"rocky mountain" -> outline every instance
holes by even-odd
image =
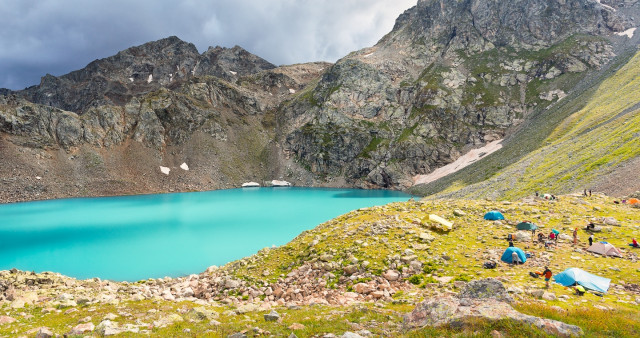
[[[616,10],[593,1],[477,1],[422,1],[399,17],[393,30],[375,46],[351,54],[340,60],[325,73],[317,85],[283,108],[284,120],[296,122],[284,128],[283,140],[286,148],[319,177],[344,177],[351,182],[363,182],[380,187],[406,187],[412,185],[411,177],[429,172],[456,159],[470,148],[505,137],[511,127],[518,125],[531,114],[560,99],[591,71],[598,69],[615,55],[608,39],[614,32],[624,30],[628,25]]]
[[[504,1],[474,0],[454,1],[422,0],[398,18],[393,30],[372,47],[351,53],[333,64],[315,63],[277,67],[237,46],[232,48],[212,47],[200,55],[194,45],[172,37],[131,48],[60,77],[45,75],[40,84],[21,91],[2,90],[0,98],[0,159],[7,164],[0,169],[6,187],[0,200],[16,200],[63,196],[210,189],[237,186],[244,181],[280,178],[302,185],[403,188],[413,186],[415,176],[428,173],[493,140],[512,142],[510,136],[578,88],[593,85],[593,78],[612,63],[623,48],[637,44],[636,40],[618,34],[633,26],[633,16],[639,13],[637,1],[553,0]],[[175,168],[168,177],[158,172],[159,165]],[[189,165],[189,172],[176,169],[183,161]]]

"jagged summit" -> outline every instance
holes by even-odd
[[[93,61],[84,68],[59,77],[48,74],[43,77],[40,84],[15,92],[33,102],[79,113],[85,112],[88,108],[103,105],[124,105],[134,97],[163,87],[174,86],[194,76],[209,75],[231,80],[233,75],[244,76],[275,67],[275,66],[237,46],[231,49],[219,47],[211,49],[200,55],[194,44],[186,42],[175,36],[166,38],[132,47],[106,58]]]

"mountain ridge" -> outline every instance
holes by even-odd
[[[405,189],[413,186],[413,176],[426,174],[457,159],[469,150],[500,139],[508,141],[523,122],[561,100],[575,87],[586,82],[613,59],[622,45],[638,43],[613,34],[632,26],[632,15],[639,12],[637,2],[580,0],[493,2],[473,0],[450,2],[422,0],[399,17],[393,29],[375,45],[351,53],[333,64],[315,63],[277,67],[237,46],[232,48],[212,47],[200,54],[193,44],[171,37],[131,48],[60,77],[44,76],[41,84],[21,91],[5,91],[0,126],[6,149],[16,147],[17,153],[47,153],[52,160],[45,164],[31,164],[27,158],[2,156],[7,162],[18,161],[34,172],[44,172],[56,166],[67,167],[71,161],[53,153],[66,152],[72,158],[83,150],[103,164],[91,169],[86,162],[76,167],[75,176],[91,182],[102,174],[118,179],[113,172],[130,165],[106,160],[108,149],[138,142],[141,158],[149,158],[143,181],[149,192],[165,191],[157,182],[168,179],[173,190],[210,189],[238,186],[245,180],[287,179],[297,185]],[[190,161],[189,183],[179,174],[165,178],[153,166],[176,166],[175,161]],[[35,182],[40,194],[49,195],[45,182]],[[111,194],[89,189],[85,194]],[[137,192],[129,178],[124,185]],[[18,183],[13,191],[23,191]]]

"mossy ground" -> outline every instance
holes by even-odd
[[[7,304],[0,310],[18,321],[0,326],[0,336],[22,335],[32,328],[47,326],[57,333],[66,333],[88,315],[96,326],[108,312],[117,314],[116,322],[122,327],[126,324],[149,324],[170,314],[179,314],[186,320],[163,328],[146,327],[153,336],[222,336],[246,330],[251,334],[256,327],[277,336],[288,335],[292,332],[301,337],[327,333],[340,334],[347,331],[368,330],[373,333],[388,336],[464,336],[472,334],[488,335],[493,329],[512,336],[546,336],[542,332],[525,324],[508,321],[468,323],[464,328],[456,327],[426,328],[419,330],[408,330],[402,326],[402,315],[411,311],[416,303],[437,293],[456,290],[453,281],[498,277],[509,287],[540,289],[545,284],[542,280],[529,277],[528,272],[540,269],[526,264],[516,267],[501,263],[493,270],[482,269],[487,250],[503,251],[507,244],[505,240],[507,234],[515,231],[513,224],[523,220],[530,220],[540,225],[543,233],[555,228],[568,235],[576,227],[581,228],[594,218],[613,217],[620,222],[621,226],[604,226],[604,231],[595,235],[597,240],[606,240],[622,250],[627,258],[630,253],[640,253],[626,245],[632,237],[640,237],[640,209],[624,204],[614,204],[611,198],[597,195],[590,197],[562,196],[556,201],[534,199],[512,202],[499,202],[472,200],[432,200],[403,202],[353,211],[305,232],[288,244],[277,248],[261,250],[258,254],[222,267],[240,278],[253,281],[275,280],[300,265],[316,260],[318,256],[328,253],[342,266],[348,264],[347,257],[354,255],[360,262],[369,261],[368,271],[379,275],[389,265],[389,257],[405,255],[405,249],[411,249],[425,265],[424,272],[418,275],[417,285],[409,290],[395,294],[393,303],[365,303],[347,307],[311,305],[295,309],[277,308],[282,315],[282,322],[266,322],[263,318],[266,310],[239,314],[229,312],[235,308],[227,305],[205,306],[219,313],[217,326],[207,321],[189,321],[188,310],[200,306],[191,302],[168,302],[163,300],[124,302],[114,305],[80,304],[68,313],[69,307],[45,314],[40,306],[28,306],[23,309],[11,309]],[[572,290],[553,283],[549,291],[562,298],[554,301],[543,301],[524,294],[518,295],[516,308],[524,313],[556,319],[581,326],[588,336],[634,336],[640,333],[640,307],[634,302],[639,295],[613,288],[603,298],[590,294],[580,297],[573,295]],[[576,253],[570,241],[560,240],[557,248],[549,250],[528,241],[515,244],[538,257],[545,255],[551,258],[549,265],[556,274],[569,267],[579,267],[592,273],[611,278],[613,284],[640,284],[640,263],[618,258],[606,258],[582,251]],[[425,220],[432,213],[453,221],[455,226],[451,232],[431,231],[432,224]],[[501,210],[508,221],[495,222],[483,220],[483,214],[490,210]],[[423,242],[418,238],[421,232],[429,232],[436,238],[431,243]],[[579,248],[585,249],[587,235],[582,229],[579,233]],[[437,282],[438,277],[453,276],[452,282]],[[303,329],[288,329],[294,322],[304,325]],[[455,209],[465,212],[464,216],[454,216]],[[387,226],[387,232],[377,230],[381,225]],[[333,272],[338,276],[342,274],[341,268]],[[603,306],[609,310],[598,309],[594,305]]]

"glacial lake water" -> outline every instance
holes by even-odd
[[[221,265],[253,254],[265,247],[284,245],[302,232],[354,209],[408,200],[411,196],[398,191],[300,188],[244,188],[215,191],[114,197],[65,199],[7,204],[0,204],[0,270],[15,268],[28,271],[52,271],[82,279],[95,277],[120,281],[131,281],[168,276],[175,277],[201,272],[211,265]]]

